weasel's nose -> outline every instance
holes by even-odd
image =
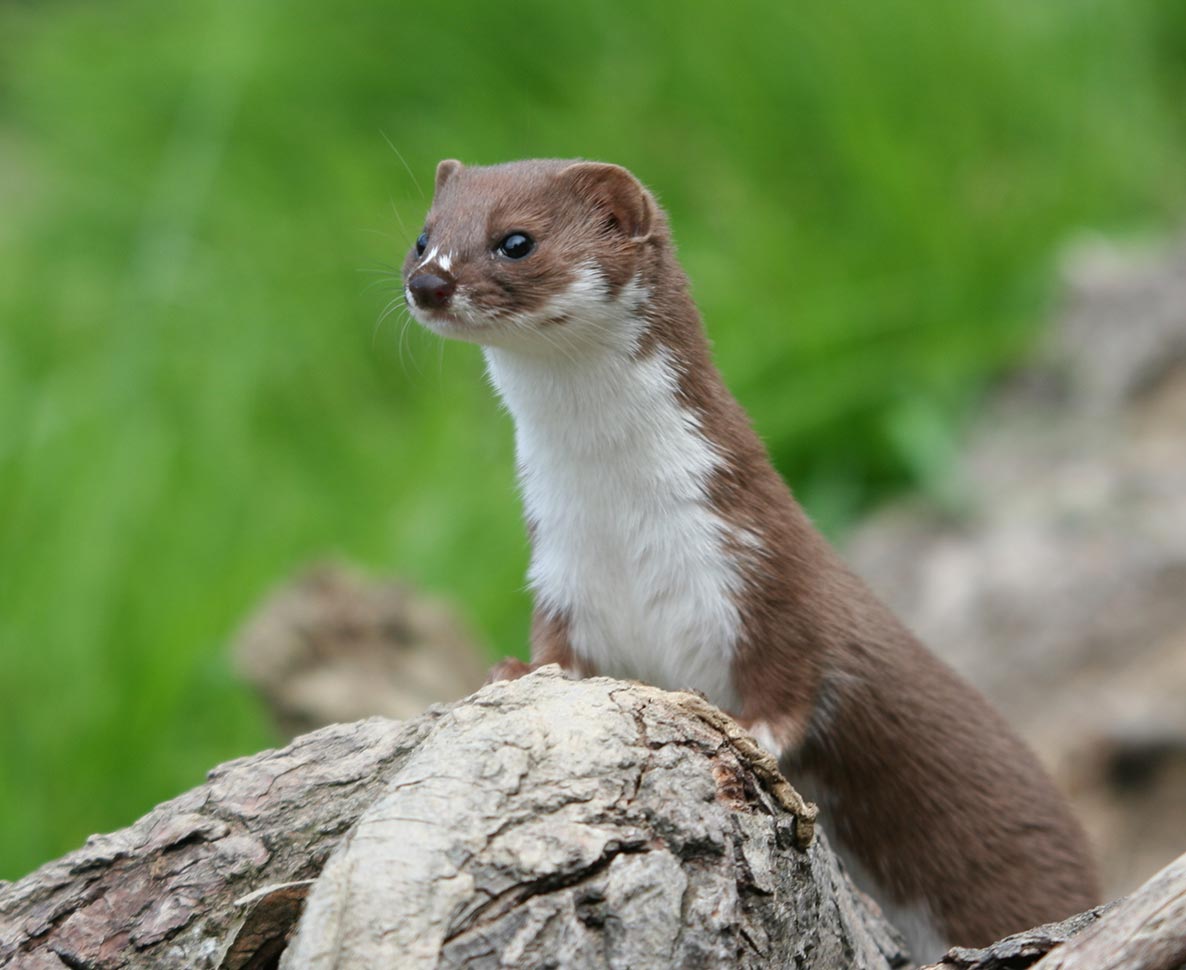
[[[417,306],[423,309],[440,309],[447,305],[455,289],[455,282],[450,279],[431,273],[419,273],[411,278],[408,285]]]

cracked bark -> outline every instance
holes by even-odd
[[[1186,854],[1169,864],[1129,896],[1057,924],[1040,927],[1013,936],[980,950],[953,948],[942,962],[924,970],[1067,970],[1183,970],[1186,966]]]
[[[889,967],[902,960],[894,934],[844,876],[823,839],[812,839],[813,815],[748,736],[699,697],[604,679],[569,681],[552,668],[511,683],[495,684],[452,706],[438,707],[404,724],[377,719],[322,729],[286,747],[218,766],[205,784],[162,805],[126,830],[90,839],[84,847],[13,884],[0,884],[0,966],[41,970],[138,968],[565,967]]]
[[[323,729],[280,749],[229,763],[211,772],[207,783],[155,809],[129,829],[91,839],[83,848],[13,884],[0,885],[0,966],[38,970],[180,967],[219,970],[402,968],[783,967],[876,970],[904,963],[895,934],[848,881],[822,837],[813,837],[813,814],[748,736],[699,697],[598,678],[573,682],[549,668],[512,683],[495,684],[452,706],[435,708],[404,724],[377,719]]]
[[[899,958],[896,941],[885,925],[850,888],[823,841],[811,841],[811,813],[747,736],[700,698],[602,679],[573,682],[547,670],[515,682],[491,685],[439,726],[402,768],[415,785],[389,789],[373,803],[321,874],[282,967],[630,967],[889,967]]]

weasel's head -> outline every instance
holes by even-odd
[[[487,345],[527,349],[629,339],[631,334],[615,332],[635,326],[646,295],[646,279],[656,248],[666,236],[664,218],[650,194],[628,170],[615,165],[581,161],[537,160],[470,168],[448,159],[437,167],[434,198],[422,232],[402,265],[407,304],[419,323],[439,334]]]

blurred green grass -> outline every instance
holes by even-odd
[[[938,488],[962,419],[992,376],[1031,345],[1049,300],[1056,247],[1077,231],[1155,232],[1182,214],[1186,23],[1177,0],[1091,0],[1085,3],[940,5],[921,0],[700,3],[424,4],[114,0],[0,5],[0,877],[13,877],[197,782],[209,765],[272,741],[259,709],[230,674],[224,648],[240,617],[270,584],[312,558],[335,552],[452,594],[502,653],[525,643],[528,602],[521,588],[526,551],[513,484],[510,429],[486,386],[473,348],[441,345],[392,317],[376,328],[390,272],[416,234],[438,157],[484,162],[531,156],[583,156],[621,161],[650,183],[668,207],[723,369],[810,510],[831,531],[898,487]]]

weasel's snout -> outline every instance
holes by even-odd
[[[417,306],[423,309],[441,309],[447,305],[455,289],[456,283],[452,280],[433,273],[418,273],[409,280],[408,287]]]

